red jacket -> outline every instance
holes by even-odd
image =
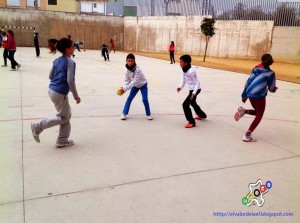
[[[16,43],[15,38],[9,35],[8,37],[8,41],[7,48],[9,50],[16,50]]]
[[[3,36],[2,42],[3,48],[7,49],[8,45],[7,36]],[[4,39],[5,37],[6,39],[7,40]]]
[[[175,45],[170,45],[169,48],[169,52],[175,52]]]

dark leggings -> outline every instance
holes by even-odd
[[[170,52],[170,59],[171,63],[175,63],[174,52]]]
[[[253,132],[259,124],[263,116],[265,109],[266,104],[266,100],[265,98],[261,99],[257,98],[249,98],[251,104],[254,109],[255,110],[250,110],[250,109],[245,111],[245,113],[251,115],[255,116],[254,120],[253,121],[248,130],[248,131]]]
[[[5,65],[7,65],[8,51],[8,49],[4,48],[3,54],[4,64]]]
[[[107,49],[103,50],[102,49],[102,54],[104,58],[105,62],[107,60],[109,60],[109,54]]]
[[[195,121],[192,115],[192,112],[190,108],[190,104],[194,109],[195,113],[202,118],[206,118],[207,117],[206,114],[205,114],[197,103],[196,101],[198,93],[199,94],[201,90],[202,89],[199,89],[196,94],[191,101],[190,97],[192,96],[193,90],[191,90],[190,89],[189,94],[183,103],[183,108],[186,119],[190,122],[188,123],[195,124]]]
[[[15,55],[16,50],[9,50],[8,58],[11,62],[11,68],[14,69],[17,67],[15,66],[19,64],[15,61],[14,57],[14,53]]]

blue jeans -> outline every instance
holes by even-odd
[[[140,89],[141,91],[142,96],[142,100],[143,102],[145,107],[146,115],[149,116],[151,115],[150,108],[148,100],[148,89],[147,84],[146,84],[141,87],[142,88],[133,87],[131,90],[126,102],[123,110],[123,114],[127,115],[129,111],[131,103],[134,98],[138,92]]]

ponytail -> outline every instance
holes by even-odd
[[[66,49],[71,47],[73,45],[73,41],[70,39],[66,38],[62,38],[59,40],[53,39],[49,39],[48,42],[48,47],[50,51],[50,53],[51,53],[55,54],[57,50],[62,53],[64,54]]]
[[[56,47],[58,40],[56,39],[49,39],[48,42],[48,48],[50,51],[50,53],[55,54],[57,50]]]

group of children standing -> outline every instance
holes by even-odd
[[[74,52],[74,44],[70,38],[63,38],[59,40],[51,39],[48,42],[50,51],[55,54],[56,50],[62,53],[62,56],[54,60],[52,68],[49,75],[50,82],[49,87],[49,96],[57,110],[57,114],[53,116],[36,123],[31,123],[31,128],[33,136],[36,142],[40,142],[39,136],[43,130],[58,125],[60,126],[59,133],[56,143],[57,148],[72,146],[75,143],[69,139],[71,128],[70,122],[71,114],[71,109],[68,100],[68,94],[70,90],[77,104],[81,102],[76,89],[75,80],[75,73],[76,63],[70,58]],[[262,63],[255,67],[252,71],[251,75],[247,81],[242,96],[242,101],[245,103],[248,97],[254,110],[247,110],[240,106],[237,112],[234,116],[235,120],[237,121],[246,114],[252,115],[256,116],[243,138],[243,141],[252,142],[257,141],[251,134],[258,125],[262,118],[265,108],[265,99],[268,90],[274,93],[277,89],[275,75],[270,66],[273,62],[272,56],[269,53],[262,56]],[[200,82],[197,76],[197,72],[191,66],[192,58],[188,55],[184,55],[180,57],[180,66],[183,72],[181,82],[176,91],[180,92],[184,87],[186,83],[189,88],[189,94],[182,104],[184,113],[187,121],[185,128],[192,128],[196,126],[196,120],[202,120],[208,117],[196,102],[197,97],[201,90]],[[148,99],[148,83],[146,78],[140,67],[136,63],[134,54],[128,54],[126,60],[125,85],[120,88],[121,95],[130,90],[130,92],[121,115],[121,120],[126,120],[130,107],[132,101],[138,92],[141,91],[143,104],[144,104],[146,115],[148,120],[153,120]],[[193,118],[190,106],[192,106],[196,114]]]

